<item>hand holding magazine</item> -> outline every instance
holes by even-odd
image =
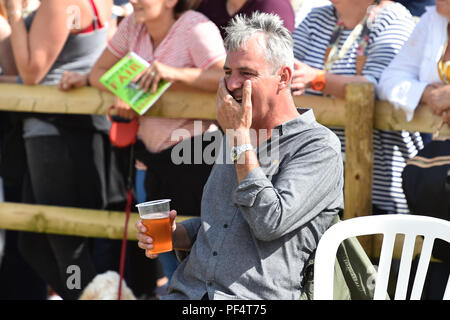
[[[139,89],[139,84],[132,81],[134,79],[143,71],[148,68],[150,64],[132,51],[120,60],[100,78],[100,82],[114,94],[125,102],[135,111],[140,115],[143,115],[159,98],[166,90],[170,87],[171,83],[164,80],[161,80],[155,93],[153,95],[150,91],[146,91]]]

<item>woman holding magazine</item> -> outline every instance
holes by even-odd
[[[172,83],[170,90],[186,89],[197,89],[212,92],[217,91],[219,81],[223,76],[223,66],[226,54],[219,28],[204,15],[194,10],[199,1],[187,0],[130,0],[135,11],[121,22],[117,31],[92,69],[89,78],[90,84],[103,90],[107,90],[99,81],[100,77],[129,52],[133,52],[150,63],[150,67],[142,73],[138,81],[141,88],[154,92],[160,79],[166,80]],[[157,118],[146,116],[139,118],[138,140],[135,150],[139,166],[147,169],[145,181],[147,200],[170,198],[172,207],[182,215],[198,216],[200,212],[200,205],[203,187],[212,167],[212,162],[204,163],[203,151],[209,142],[205,142],[204,135],[210,134],[218,129],[214,122],[205,120]],[[115,104],[118,115],[127,118],[132,118],[138,115],[126,104],[116,97]],[[180,152],[172,149],[184,147],[192,152],[188,161],[176,164],[177,160],[172,158],[172,153],[178,157]],[[185,132],[184,139],[172,139],[172,133]],[[194,163],[194,152],[201,152],[200,159],[201,163]],[[196,150],[193,146],[201,146],[201,150]],[[161,257],[165,268],[164,257],[164,253]]]

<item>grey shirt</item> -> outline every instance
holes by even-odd
[[[320,237],[327,228],[336,214],[343,209],[343,166],[340,149],[340,143],[336,135],[316,121],[312,110],[299,110],[302,115],[275,128],[271,138],[258,147],[257,153],[262,167],[253,169],[239,185],[234,165],[227,158],[229,153],[221,151],[204,188],[201,207],[201,217],[188,220],[183,223],[194,243],[188,256],[173,274],[168,295],[163,299],[200,299],[207,293],[210,299],[299,299],[302,289],[303,270]],[[227,142],[223,138],[222,150],[227,150]]]

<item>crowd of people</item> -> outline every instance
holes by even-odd
[[[333,0],[328,1],[250,0],[81,0],[70,1],[76,10],[68,10],[69,1],[56,0],[27,1],[0,0],[0,82],[12,82],[30,85],[54,85],[64,92],[85,85],[108,91],[99,81],[100,77],[129,52],[134,52],[151,64],[136,80],[147,90],[153,90],[160,79],[172,82],[171,90],[199,90],[217,93],[217,121],[203,121],[200,132],[195,128],[196,119],[140,117],[122,100],[115,98],[114,105],[118,117],[139,120],[138,138],[132,154],[135,164],[135,202],[171,198],[175,247],[189,249],[191,255],[180,264],[173,252],[146,257],[140,249],[151,249],[152,243],[141,223],[137,224],[139,242],[129,242],[125,279],[137,296],[146,297],[205,299],[235,298],[264,299],[297,299],[301,294],[302,272],[304,266],[333,217],[343,210],[343,161],[345,157],[345,135],[341,128],[325,128],[316,122],[312,112],[296,108],[293,97],[304,94],[322,95],[345,98],[345,84],[353,82],[373,82],[379,99],[388,100],[411,120],[417,107],[425,104],[450,127],[450,106],[446,98],[450,87],[446,61],[450,60],[449,38],[450,0],[425,1]],[[112,146],[108,136],[111,123],[105,115],[20,114],[1,112],[1,173],[6,201],[96,209],[124,210],[130,150]],[[6,244],[0,270],[0,299],[46,299],[48,286],[64,299],[76,299],[93,277],[107,270],[119,270],[120,241],[34,233],[6,231]],[[374,214],[409,214],[402,188],[401,174],[406,162],[427,144],[429,137],[418,132],[374,130],[374,165],[372,194]],[[192,161],[180,165],[172,162],[174,148],[200,144],[202,155],[211,140],[204,137],[224,132],[223,149],[233,149],[250,163],[222,165]],[[277,165],[259,163],[259,151],[270,147],[275,140],[280,145]],[[81,287],[67,288],[67,268],[75,264],[82,270]],[[282,132],[252,141],[247,133],[250,129]],[[175,215],[198,216],[184,223],[174,224]],[[188,132],[182,140],[171,140],[174,130]],[[22,269],[27,271],[27,278],[20,280],[13,276]],[[151,273],[146,283],[141,276]],[[227,134],[231,128],[237,135]],[[236,260],[232,267],[226,262]]]

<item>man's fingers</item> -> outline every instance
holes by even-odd
[[[142,222],[141,220],[138,220],[135,224],[136,229],[140,232],[143,233],[145,233],[147,231],[145,226]]]
[[[251,82],[250,80],[246,80],[244,83],[243,89],[242,106],[246,107],[250,107],[252,106],[251,99],[251,94],[252,90],[251,86]]]
[[[235,102],[234,98],[230,95],[228,94],[224,97],[224,101],[226,105],[231,106],[233,105],[233,102]]]
[[[176,218],[177,214],[176,210],[172,210],[169,212],[170,222],[171,220],[172,231],[173,233],[176,229]]]
[[[158,254],[151,254],[148,250],[147,252],[147,249],[145,254],[148,258],[152,259],[156,259],[158,256]]]
[[[146,250],[154,248],[153,247],[153,242],[152,238],[149,237],[143,234],[139,234],[137,237],[138,241],[138,247],[140,247],[142,249],[146,249]]]
[[[224,99],[225,96],[229,94],[229,93],[226,87],[224,78],[222,78],[219,83],[217,94],[218,99]]]

